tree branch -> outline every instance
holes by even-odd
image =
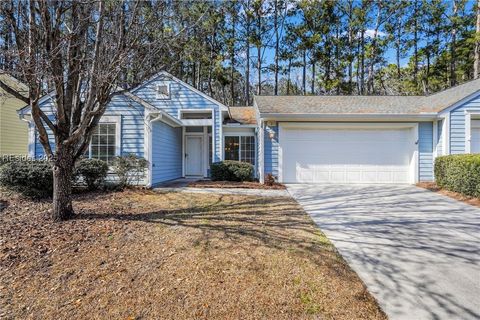
[[[0,88],[1,88],[9,94],[18,99],[28,104],[29,102],[30,104],[29,98],[24,96],[9,86],[1,80],[0,81]]]

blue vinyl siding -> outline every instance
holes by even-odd
[[[215,152],[215,162],[222,160],[221,139],[220,129],[222,125],[221,111],[219,106],[203,96],[195,92],[186,86],[170,79],[166,76],[162,75],[144,84],[132,92],[137,96],[156,107],[165,111],[174,117],[178,118],[179,111],[183,109],[214,109],[214,127],[213,125]],[[158,99],[156,95],[156,86],[159,84],[169,84],[170,95],[170,99]]]
[[[433,181],[433,122],[421,122],[418,127],[419,133],[419,143],[418,147],[419,151],[419,181]]]
[[[450,116],[450,154],[460,154],[465,153],[465,109],[472,109],[480,111],[480,95],[477,96],[463,103],[463,104],[451,111]]]
[[[152,123],[152,185],[182,177],[182,127],[174,128],[162,122],[156,121]]]
[[[265,175],[270,173],[278,178],[278,151],[279,147],[278,138],[278,124],[277,126],[267,127],[264,130],[264,171]],[[274,133],[274,137],[272,140],[269,136],[272,131]]]
[[[121,116],[121,140],[119,153],[125,155],[133,153],[140,157],[144,157],[144,107],[128,98],[120,95],[114,97],[108,106],[104,116]],[[44,151],[43,147],[38,140],[38,134],[36,134],[35,149],[35,157],[40,158],[44,155]],[[47,114],[51,114],[54,110],[51,100],[47,100],[40,106]],[[53,148],[54,148],[54,138],[49,129],[48,131],[50,140]],[[51,117],[52,121],[55,121],[52,115]]]

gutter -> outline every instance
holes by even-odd
[[[164,111],[162,110],[157,109],[157,112],[153,112],[148,114],[150,116],[154,116],[147,121],[150,123],[156,121],[162,121],[173,127],[182,127],[183,125],[182,121],[170,115]]]
[[[260,113],[260,117],[263,120],[282,120],[286,121],[291,120],[299,121],[300,120],[304,121],[337,120],[344,121],[348,119],[355,120],[386,120],[384,119],[393,120],[404,120],[408,119],[429,120],[434,120],[438,118],[438,113],[403,114],[376,114],[370,113],[366,114],[362,113],[340,114],[324,113],[326,114],[298,113],[287,114],[285,113]]]

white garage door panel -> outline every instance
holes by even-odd
[[[412,129],[396,129],[392,130],[382,129],[309,129],[282,128],[280,142],[282,150],[282,182],[299,183],[412,183],[412,172],[411,166],[414,148]]]

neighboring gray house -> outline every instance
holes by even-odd
[[[108,161],[115,155],[134,153],[147,159],[150,163],[146,184],[150,186],[181,177],[209,177],[210,163],[226,159],[246,161],[255,165],[258,178],[262,181],[267,173],[272,173],[280,182],[293,183],[408,183],[433,180],[433,164],[436,156],[446,154],[480,152],[480,80],[475,80],[430,96],[255,96],[254,107],[228,107],[165,72],[161,72],[136,88],[113,98],[92,140],[88,155]],[[43,156],[43,150],[36,137],[34,126],[30,123],[29,154],[37,158]],[[39,103],[46,113],[52,113],[53,101],[50,96],[45,96]],[[26,107],[18,112],[27,119],[30,110]]]

